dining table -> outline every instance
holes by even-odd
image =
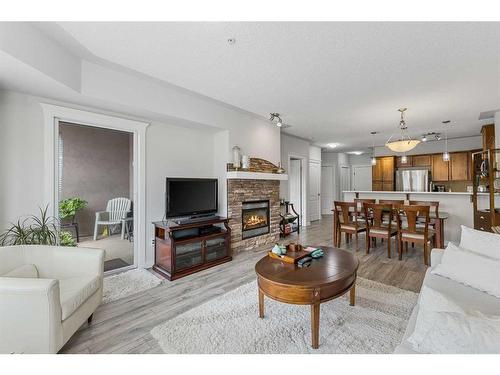
[[[445,220],[449,218],[449,213],[444,211],[438,211],[437,216],[434,211],[429,211],[429,220],[430,224],[434,224],[435,233],[434,240],[434,247],[444,249],[444,232]],[[337,219],[335,214],[334,216],[334,236],[338,235],[337,230]],[[352,211],[353,216],[355,213],[359,218],[361,214],[364,218],[364,214],[363,210]],[[394,209],[394,215],[397,215],[396,209]]]

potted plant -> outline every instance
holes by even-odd
[[[64,220],[73,224],[76,213],[81,210],[87,206],[88,202],[78,197],[68,198],[63,200],[59,202],[59,216],[60,220]]]
[[[18,219],[16,223],[11,223],[11,226],[4,232],[0,234],[0,246],[21,245],[49,245],[54,246],[58,245],[65,246],[77,246],[70,232],[64,231],[59,231],[58,226],[58,220],[54,217],[48,215],[48,205],[44,209],[40,208],[40,216],[32,215],[24,218]]]

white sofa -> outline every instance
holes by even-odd
[[[427,271],[423,282],[423,286],[427,286],[447,296],[455,302],[466,309],[473,307],[475,309],[490,315],[500,315],[500,299],[479,290],[438,275],[431,274],[431,271],[440,263],[445,250],[441,249],[433,249],[431,253],[431,266]],[[411,344],[406,340],[411,336],[414,331],[419,308],[420,298],[412,313],[404,336],[402,342],[395,350],[395,354],[418,354],[413,349]]]
[[[18,246],[0,247],[0,353],[57,353],[82,324],[91,320],[93,313],[102,301],[104,251],[100,249],[31,245],[29,246]]]

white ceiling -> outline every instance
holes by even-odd
[[[71,39],[97,57],[216,99],[262,116],[268,116],[268,112],[279,112],[289,127],[287,133],[310,139],[321,146],[333,142],[341,143],[339,150],[351,150],[372,145],[370,130],[379,131],[376,144],[382,144],[396,128],[399,119],[397,109],[402,106],[408,107],[407,118],[410,133],[415,136],[426,132],[442,130],[441,120],[451,119],[453,126],[451,137],[477,135],[480,127],[479,113],[500,107],[500,23],[290,23],[286,22],[252,23],[110,23],[72,23],[59,23],[61,33],[67,32],[71,37],[59,35],[60,43],[68,43]],[[227,44],[228,37],[237,39],[234,45]],[[80,50],[73,45],[73,51]]]

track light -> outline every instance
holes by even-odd
[[[422,139],[421,137],[422,142],[427,142],[428,139],[426,134],[422,135]]]
[[[279,114],[280,113],[270,113],[270,121],[272,122],[276,119],[277,119],[276,126],[281,127],[283,126],[283,122]]]

